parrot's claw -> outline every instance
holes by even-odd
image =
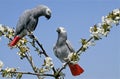
[[[70,59],[68,58],[64,58],[65,63],[66,62],[70,61]]]

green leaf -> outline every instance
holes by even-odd
[[[84,46],[87,42],[86,39],[81,39],[82,46],[83,44]]]
[[[97,25],[92,26],[95,28],[93,29],[95,33],[97,30]]]
[[[2,77],[6,77],[8,73],[6,72],[8,71],[4,70],[2,72]]]
[[[85,52],[86,50],[86,48],[82,47],[81,51]]]
[[[4,35],[3,34],[0,30],[0,36]]]
[[[112,13],[114,12],[110,13],[109,14],[107,17],[107,18],[111,18],[113,20],[117,17]]]
[[[94,40],[99,40],[99,38],[95,36],[94,35]]]
[[[18,73],[16,79],[21,79],[23,74],[22,73]]]
[[[109,31],[111,30],[108,28],[110,26],[106,23],[105,22],[102,26],[104,30],[104,32]]]
[[[71,61],[78,61],[79,57],[75,52],[72,56]]]

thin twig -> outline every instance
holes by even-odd
[[[43,74],[37,73],[27,72],[17,71],[13,72],[11,71],[8,73],[13,73],[20,74],[18,73],[23,74],[33,75],[42,76],[49,76],[54,77],[54,75],[50,74]],[[3,68],[0,72],[4,71]]]
[[[41,49],[43,52],[42,53],[47,57],[49,57],[43,47],[41,43],[40,45],[40,42],[37,40],[33,34],[29,35],[29,37],[35,41]]]
[[[82,50],[83,46],[83,44],[77,51],[76,53],[78,53]],[[88,39],[87,42],[87,43],[93,39],[93,37],[92,37]]]
[[[46,56],[44,57],[49,57],[43,47],[41,43],[40,45],[40,42],[36,39],[34,35],[33,34],[29,36],[34,40],[35,40],[35,41],[41,49],[43,54]],[[52,68],[54,73],[56,73],[56,71],[54,67]]]
[[[46,52],[43,47],[42,44],[41,45],[37,39],[35,39],[36,43],[39,45],[43,52],[42,52],[46,57],[50,57],[46,54]]]
[[[30,56],[26,54],[25,56],[26,58],[29,62],[33,70],[34,70],[34,66],[35,67],[32,59],[30,59]],[[36,72],[36,71],[35,70],[35,72]]]
[[[35,68],[32,58],[30,58],[30,56],[26,54],[25,58],[26,56],[26,58],[29,62],[32,68],[35,73],[38,73]],[[39,75],[37,75],[38,79],[41,79]]]
[[[65,67],[71,62],[69,61],[67,62],[61,67],[57,73],[56,78],[57,78],[61,75],[59,75],[64,68],[65,70]]]

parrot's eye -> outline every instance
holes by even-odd
[[[46,13],[47,15],[51,15],[51,13],[50,9],[46,9]]]
[[[66,32],[66,30],[62,27],[60,27],[60,32]]]
[[[66,29],[61,29],[62,32],[66,31],[64,30]]]
[[[50,9],[46,9],[46,12],[45,17],[48,19],[50,19],[51,15],[51,10]]]

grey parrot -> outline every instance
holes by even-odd
[[[17,24],[16,28],[15,33],[14,39],[11,41],[10,45],[11,47],[15,45],[16,45],[17,42],[23,37],[29,33],[33,32],[35,30],[38,23],[39,18],[40,16],[44,16],[48,19],[50,19],[51,15],[51,11],[50,8],[46,7],[48,6],[42,5],[40,5],[32,9],[25,10],[21,16],[20,16],[18,21]]]
[[[65,63],[67,61],[65,59],[69,57],[67,56],[71,53],[74,53],[75,51],[72,46],[70,42],[70,41],[67,40],[67,34],[66,30],[62,27],[59,27],[59,29],[58,27],[56,31],[58,32],[58,38],[56,43],[54,47],[53,48],[54,53],[57,58],[59,58],[62,63]],[[70,69],[73,76],[75,76],[79,75],[85,71],[77,64],[75,64],[69,63],[68,65]]]

